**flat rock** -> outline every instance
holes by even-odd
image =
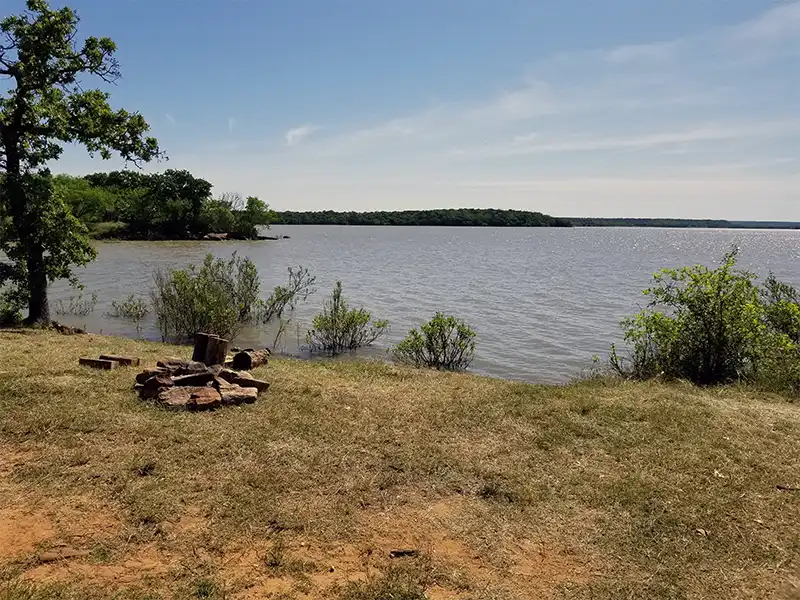
[[[199,388],[191,394],[187,406],[188,409],[197,411],[204,410],[209,410],[217,408],[221,405],[221,395],[217,390],[211,387],[205,387],[203,388]]]
[[[174,410],[183,410],[188,409],[193,394],[200,393],[209,388],[199,387],[173,387],[160,392],[157,397],[159,403],[166,408]]]
[[[226,381],[230,383],[236,378],[240,377],[240,373],[231,369],[223,368],[217,373],[217,377]]]
[[[140,391],[140,396],[143,398],[154,398],[163,390],[173,387],[174,385],[172,378],[167,373],[162,373],[149,378],[144,384]]]
[[[222,391],[226,389],[238,387],[238,386],[218,376],[213,379],[213,387],[222,393]]]
[[[255,388],[259,392],[266,392],[269,388],[270,384],[266,381],[255,379],[251,377],[249,378],[241,377],[241,373],[240,376],[233,379],[232,383],[240,386],[243,388]]]
[[[175,386],[204,386],[213,381],[215,377],[213,373],[206,370],[202,372],[178,376],[171,378]]]
[[[245,388],[234,384],[230,387],[221,390],[221,398],[222,404],[229,405],[236,405],[245,403],[250,404],[254,403],[258,397],[258,389],[251,387]]]
[[[170,357],[156,362],[157,367],[161,367],[170,371],[174,371],[181,368],[185,368],[189,365],[190,361],[183,359],[174,357]]]
[[[159,367],[154,368],[149,368],[145,369],[140,373],[136,375],[136,382],[142,384],[146,382],[150,378],[160,374],[167,373],[166,369]]]
[[[186,366],[178,367],[173,374],[180,376],[191,374],[204,373],[208,368],[204,363],[196,361],[189,361]]]

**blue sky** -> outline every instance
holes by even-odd
[[[782,0],[157,0],[73,0],[84,34],[109,35],[117,42],[124,77],[113,90],[113,104],[143,112],[171,160],[147,169],[186,168],[214,183],[216,193],[231,191],[260,196],[278,209],[332,209],[365,210],[475,206],[525,209],[572,216],[654,216],[800,220],[800,2]],[[70,150],[55,169],[75,173],[118,167]]]

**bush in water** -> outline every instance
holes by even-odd
[[[800,358],[797,341],[800,336],[800,309],[794,289],[770,277],[764,289],[758,289],[753,273],[735,268],[738,249],[733,249],[725,255],[719,266],[713,270],[701,265],[676,269],[664,269],[654,275],[654,285],[643,292],[652,299],[649,306],[636,315],[625,319],[621,324],[629,350],[627,357],[621,357],[613,345],[610,357],[611,366],[618,373],[629,378],[644,379],[660,376],[683,379],[702,385],[747,381],[773,386],[778,382],[782,388],[797,389],[800,379]]]
[[[332,355],[336,355],[348,350],[354,350],[361,347],[370,345],[388,331],[388,320],[372,320],[370,312],[362,308],[350,309],[347,302],[342,295],[342,287],[341,282],[337,282],[329,299],[324,302],[322,312],[313,318],[313,329],[308,332],[306,338],[307,342],[313,351],[323,351]]]
[[[462,371],[467,369],[474,358],[476,333],[465,322],[453,316],[437,313],[430,321],[420,326],[420,330],[412,329],[406,338],[391,349],[391,353],[397,361],[419,367],[426,367],[450,371]]]
[[[187,341],[200,331],[214,334],[231,339],[250,321],[258,301],[259,283],[257,268],[248,257],[241,258],[234,253],[229,260],[215,259],[209,253],[199,269],[190,265],[187,269],[159,270],[154,274],[154,288],[151,293],[154,311],[163,340]]]

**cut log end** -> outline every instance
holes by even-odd
[[[234,369],[239,370],[251,370],[267,363],[271,353],[268,349],[262,349],[260,350],[247,350],[237,353],[233,358],[231,364]]]

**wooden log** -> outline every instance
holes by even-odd
[[[229,340],[222,339],[216,336],[208,337],[208,342],[205,355],[203,362],[207,365],[220,365],[224,363],[228,353],[228,349],[230,344]]]
[[[118,362],[121,366],[140,366],[140,359],[135,357],[116,355],[101,354],[99,358],[101,359],[114,361]]]
[[[79,358],[79,364],[84,366],[88,366],[93,368],[105,370],[109,370],[116,369],[119,365],[118,361],[102,359],[86,358]]]
[[[260,350],[252,350],[239,352],[233,357],[232,364],[233,368],[237,370],[249,370],[267,363],[270,355],[270,351],[266,349]]]
[[[192,361],[199,362],[204,362],[205,360],[209,339],[212,337],[219,337],[212,334],[204,333],[197,333],[195,336],[195,341],[192,358]]]

